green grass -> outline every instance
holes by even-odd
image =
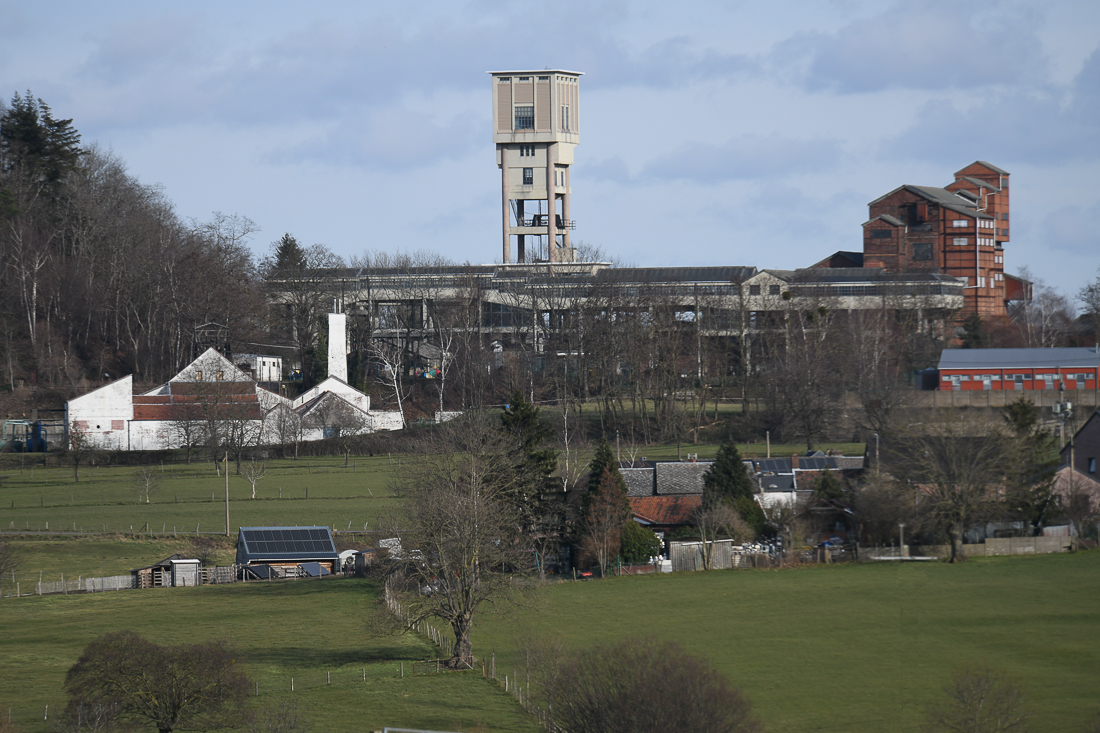
[[[411,662],[436,655],[421,636],[373,636],[364,623],[375,597],[375,584],[355,579],[322,580],[246,584],[0,600],[0,711],[6,717],[9,706],[19,731],[46,731],[45,705],[54,717],[64,708],[63,676],[89,642],[103,632],[130,628],[159,643],[176,644],[197,640],[227,638],[240,651],[246,672],[257,682],[260,694],[252,702],[266,706],[291,696],[291,677],[295,688],[294,697],[319,731],[380,730],[384,725],[442,730],[535,732],[538,728],[509,696],[474,672],[411,676]],[[402,661],[407,671],[404,679],[398,674]]]
[[[535,593],[530,606],[485,610],[474,625],[475,653],[484,658],[495,651],[502,674],[520,667],[518,639],[531,634],[561,634],[575,648],[638,634],[673,640],[707,659],[744,690],[772,733],[917,731],[926,705],[937,700],[953,669],[966,662],[986,663],[1015,677],[1027,692],[1039,731],[1081,731],[1100,706],[1096,691],[1100,676],[1100,585],[1100,551],[1046,556],[973,559],[957,567],[940,563],[842,565],[779,571],[722,571],[634,577],[548,585]],[[85,645],[99,633],[130,627],[163,643],[226,637],[243,650],[248,672],[259,683],[261,704],[289,692],[290,677],[317,730],[372,730],[388,725],[444,730],[535,730],[516,704],[475,673],[400,679],[397,665],[434,655],[422,638],[374,636],[365,622],[377,587],[364,580],[327,579],[0,600],[0,710],[11,704],[14,718],[25,731],[43,730],[41,710],[63,706],[62,679]],[[33,559],[126,570],[161,558],[172,550],[171,540],[55,540],[22,541]]]
[[[540,593],[537,606],[522,614],[482,616],[474,632],[475,653],[496,649],[502,668],[520,667],[515,640],[526,634],[561,634],[575,649],[638,634],[678,641],[691,652],[706,658],[746,692],[769,730],[777,733],[918,731],[927,704],[938,701],[953,670],[966,662],[983,663],[1006,671],[1021,683],[1036,714],[1035,731],[1083,731],[1100,706],[1100,638],[1095,631],[1100,627],[1100,551],[1071,555],[976,559],[955,567],[940,563],[832,566],[781,571],[723,571],[609,579],[552,586]]]
[[[139,532],[148,524],[148,532],[199,531],[225,531],[225,478],[216,474],[211,463],[159,466],[160,487],[148,503],[140,502],[134,483],[135,467],[82,467],[80,482],[74,482],[72,468],[56,465],[57,457],[50,456],[50,466],[7,470],[0,491],[0,530],[36,530],[102,532]],[[251,499],[251,486],[244,476],[229,473],[230,530],[240,526],[300,524],[330,525],[340,529],[372,528],[399,509],[388,487],[392,471],[399,467],[399,458],[358,458],[346,469],[341,458],[317,458],[271,461],[266,476],[257,482],[257,498]]]

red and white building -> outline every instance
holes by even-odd
[[[1100,347],[1081,347],[1077,348],[1035,348],[945,349],[940,356],[938,389],[961,391],[990,390],[1072,390],[1097,389],[1100,373]]]

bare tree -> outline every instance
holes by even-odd
[[[79,660],[67,673],[65,683],[71,704],[101,701],[117,704],[121,717],[154,725],[160,733],[167,733],[178,728],[207,730],[233,724],[242,711],[250,682],[235,662],[235,654],[226,644],[206,642],[174,647],[161,646],[144,639],[134,632],[128,630],[103,634],[86,647]]]
[[[476,613],[485,604],[508,600],[518,588],[509,569],[527,570],[531,557],[529,536],[524,530],[523,497],[536,488],[527,469],[519,437],[502,430],[495,415],[471,412],[424,433],[420,447],[421,456],[402,470],[394,489],[405,501],[405,530],[400,533],[404,558],[402,579],[390,586],[408,608],[413,622],[435,616],[450,624],[456,640],[451,665],[456,667],[473,663],[473,649],[470,635]]]
[[[630,517],[629,506],[625,500],[625,492],[619,479],[605,466],[601,475],[597,489],[588,499],[585,513],[581,546],[582,551],[598,563],[600,578],[604,576],[606,568],[610,566],[612,558],[620,547],[623,526]]]
[[[18,546],[11,543],[0,543],[0,582],[6,576],[12,576],[19,568],[23,559],[23,554],[21,550]]]
[[[1010,316],[1026,346],[1034,348],[1049,348],[1064,345],[1074,316],[1073,307],[1069,298],[1050,287],[1040,279],[1032,275],[1025,266],[1019,275],[1032,283],[1032,298],[1013,301]]]
[[[925,728],[930,733],[1021,733],[1027,730],[1031,715],[1025,708],[1023,691],[1001,672],[994,671],[987,667],[963,667],[955,672],[949,685],[945,686],[944,691],[948,698],[947,702],[930,707],[926,715]]]
[[[397,404],[397,410],[401,414],[402,428],[407,427],[404,412],[403,399],[408,395],[404,394],[403,378],[404,372],[404,361],[402,351],[396,344],[376,340],[372,345],[370,350],[373,357],[377,360],[380,372],[379,378],[393,394]]]
[[[905,433],[892,436],[884,455],[890,462],[890,470],[896,477],[917,486],[920,494],[920,515],[931,530],[947,534],[951,547],[949,562],[964,560],[960,547],[965,533],[978,523],[991,519],[1005,509],[999,499],[1006,482],[1006,457],[1011,449],[1000,424],[968,416],[960,416],[956,411],[946,408],[931,413],[929,420],[914,425]]]
[[[700,540],[703,544],[704,569],[711,570],[715,540],[724,534],[738,540],[748,540],[754,538],[755,534],[734,508],[723,502],[716,502],[711,507],[699,506],[693,515],[694,521],[700,535]]]
[[[312,725],[299,708],[296,700],[279,699],[278,705],[271,704],[251,716],[246,726],[247,733],[309,733],[312,729]]]
[[[79,483],[79,468],[82,463],[86,463],[96,452],[96,448],[93,439],[90,434],[83,429],[71,424],[68,429],[66,454],[74,469],[74,481]]]
[[[134,474],[133,481],[137,494],[138,502],[150,503],[150,498],[152,494],[157,493],[160,487],[160,477],[157,468],[153,466],[141,466]]]
[[[555,714],[562,728],[572,733],[664,733],[668,731],[706,731],[710,733],[755,733],[762,730],[760,722],[752,715],[750,702],[720,674],[704,661],[690,655],[674,642],[660,642],[654,639],[631,638],[616,644],[600,644],[577,654],[562,676]]]
[[[566,666],[571,657],[563,636],[550,636],[526,634],[522,637],[521,654],[527,669],[527,677],[534,680],[545,696],[547,707],[547,730],[555,730],[554,721],[554,709]]]
[[[267,475],[267,465],[265,460],[259,459],[253,454],[244,465],[243,473],[245,477],[249,482],[251,486],[251,499],[255,499],[256,495],[256,483]]]

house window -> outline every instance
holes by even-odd
[[[1090,457],[1088,460],[1088,473],[1092,474],[1096,474],[1096,459]]]
[[[203,379],[203,374],[201,370],[199,370],[195,372],[195,381],[200,383]]]
[[[520,105],[515,107],[515,130],[534,129],[534,105]]]
[[[217,371],[216,374],[216,380],[218,381],[222,381],[224,375],[222,371]]]
[[[769,295],[780,295],[780,285],[769,285]]]
[[[917,243],[913,245],[913,260],[932,260],[933,256],[932,243]]]
[[[761,285],[750,285],[749,292],[750,296],[756,296],[761,294]]]
[[[523,185],[533,185],[533,168],[523,168]]]
[[[959,228],[972,226],[969,220],[952,220],[952,227]]]
[[[966,246],[968,243],[968,238],[964,237],[953,238],[953,244],[959,246]]]

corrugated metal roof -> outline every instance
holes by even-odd
[[[596,279],[602,282],[630,283],[697,282],[720,282],[724,283],[741,282],[753,276],[757,272],[755,267],[724,266],[715,267],[665,267],[643,268],[612,268],[601,270]]]
[[[939,369],[968,369],[991,368],[997,369],[1016,368],[1056,368],[1097,367],[1100,363],[1100,353],[1093,347],[1066,347],[1064,348],[1003,348],[981,349],[946,349],[940,354]]]

